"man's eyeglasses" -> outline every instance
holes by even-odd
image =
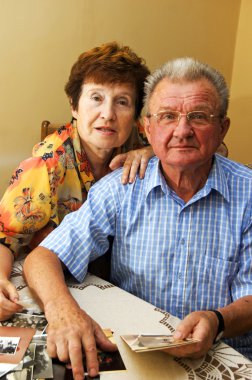
[[[177,126],[182,116],[186,116],[188,122],[191,127],[197,127],[206,126],[212,123],[212,119],[217,116],[204,111],[193,111],[186,113],[182,113],[178,111],[162,111],[157,113],[151,114],[147,114],[148,118],[152,117],[156,118],[157,122],[160,127],[164,127]]]

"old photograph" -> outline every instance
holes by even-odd
[[[0,337],[0,355],[3,354],[14,355],[16,351],[20,338],[21,337]]]
[[[42,316],[37,315],[20,313],[15,313],[11,318],[6,321],[2,321],[1,324],[3,326],[12,326],[25,328],[30,327],[36,329],[36,334],[42,334],[45,329],[47,325],[47,320]]]
[[[38,345],[36,346],[35,357],[35,363],[33,371],[33,378],[41,379],[48,378],[52,378],[53,376],[53,372],[52,361],[47,352],[46,347],[45,345]]]

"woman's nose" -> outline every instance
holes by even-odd
[[[111,120],[115,119],[116,114],[115,113],[115,109],[112,101],[106,101],[102,104],[101,109],[101,117],[107,120]]]

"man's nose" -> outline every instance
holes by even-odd
[[[109,100],[105,101],[104,101],[101,107],[101,117],[107,120],[111,120],[115,118],[115,110],[113,102]]]
[[[188,120],[186,115],[183,114],[182,113],[178,119],[177,124],[178,125],[174,126],[174,130],[173,135],[178,138],[185,138],[189,137],[193,135],[193,130]]]

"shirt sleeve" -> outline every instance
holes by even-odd
[[[239,266],[237,274],[232,284],[231,291],[232,296],[233,300],[236,300],[247,295],[252,295],[252,264],[251,266],[252,260],[252,217],[251,213],[252,211],[251,204],[252,204],[250,199],[248,202],[248,207],[246,211],[246,215],[242,233],[241,243],[239,255],[240,260],[239,261]]]
[[[89,192],[87,200],[78,211],[72,213],[66,216],[60,226],[53,231],[40,245],[54,252],[65,265],[74,277],[80,282],[84,280],[89,262],[90,262],[103,255],[108,250],[109,246],[108,237],[115,235],[117,208],[118,210],[117,192],[114,185],[113,192],[110,190],[112,185],[106,177],[93,186]]]
[[[21,247],[29,244],[35,232],[44,227],[49,221],[51,214],[51,201],[50,182],[47,165],[41,157],[33,157],[22,162],[15,171],[11,178],[10,183],[0,203],[0,242],[10,248],[15,255],[17,255]]]

